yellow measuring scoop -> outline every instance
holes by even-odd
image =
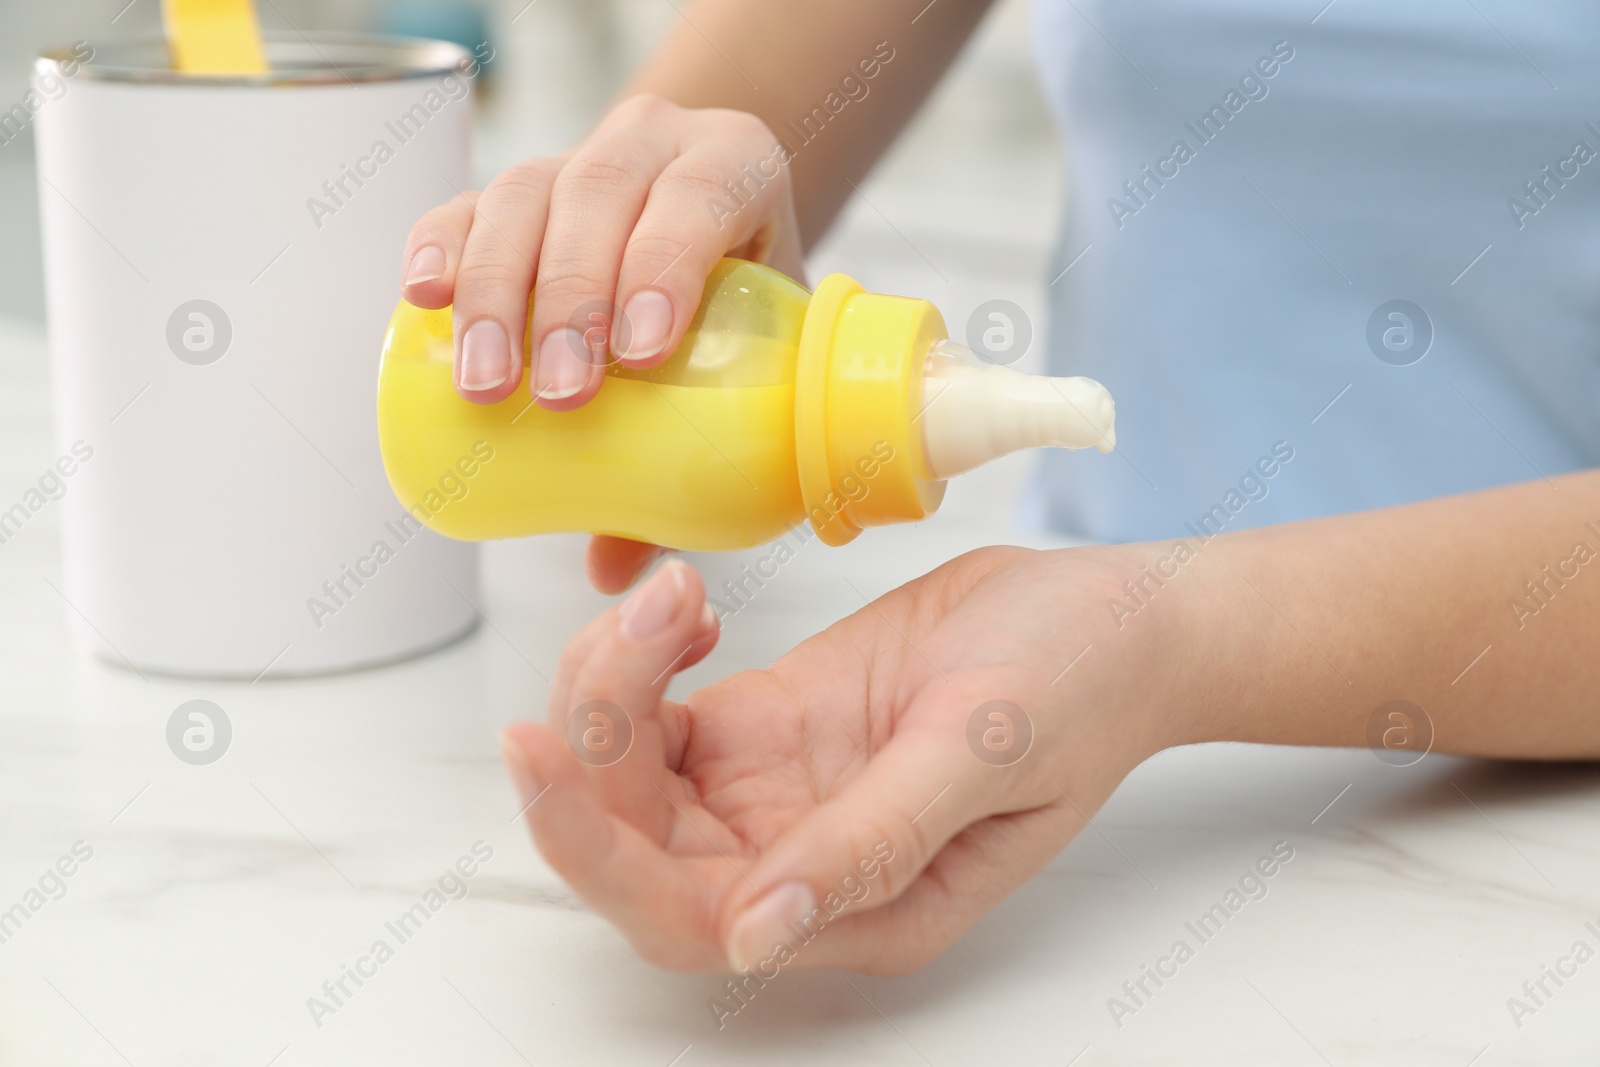
[[[253,0],[162,0],[163,17],[174,68],[182,72],[198,74],[242,74],[265,73],[268,69]]]

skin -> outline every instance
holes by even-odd
[[[876,973],[906,973],[932,960],[1067,844],[1133,767],[1165,747],[1216,740],[1328,746],[1363,746],[1373,712],[1392,698],[1415,702],[1434,724],[1432,752],[1537,759],[1599,759],[1600,559],[1582,566],[1521,619],[1508,605],[1581,542],[1600,550],[1600,471],[1408,506],[1217,536],[1176,567],[1170,542],[1041,552],[1000,546],[971,552],[896,590],[799,645],[767,670],[739,672],[678,702],[662,697],[672,671],[707,654],[717,637],[698,576],[673,560],[622,604],[597,618],[567,647],[545,724],[515,724],[502,739],[535,841],[549,864],[652,963],[684,971],[840,967]],[[564,739],[568,715],[589,700],[612,701],[634,724],[633,746],[611,766],[586,766]],[[966,736],[973,711],[996,699],[1021,707],[1033,725],[1033,743],[1015,764],[999,768],[976,758]],[[809,943],[783,931],[804,893],[821,902],[883,842],[890,854],[858,901],[829,916]],[[1170,575],[1137,613],[1117,619],[1109,608],[1148,567]],[[652,634],[627,623],[652,613],[665,619]],[[773,957],[778,939],[796,946],[787,962]]]
[[[566,649],[546,724],[515,724],[502,740],[536,843],[551,865],[650,960],[679,970],[833,966],[896,973],[926,964],[1068,843],[1132,768],[1164,747],[1210,740],[1360,746],[1376,708],[1394,698],[1419,704],[1434,724],[1434,751],[1550,760],[1600,757],[1600,656],[1600,563],[1581,569],[1531,617],[1517,618],[1507,605],[1582,540],[1600,548],[1600,473],[1590,472],[1423,504],[1215,537],[1173,573],[1170,543],[1053,551],[989,548],[960,557],[814,636],[766,670],[739,673],[675,703],[662,696],[672,674],[709,653],[718,633],[698,576],[671,560],[627,600],[592,622]],[[492,404],[524,387],[555,412],[588,402],[612,359],[647,367],[667,357],[687,326],[712,263],[731,253],[802,277],[802,257],[952,61],[986,9],[984,0],[820,0],[802,5],[700,0],[589,138],[562,157],[528,161],[424,216],[406,243],[404,296],[422,308],[455,307],[458,388],[470,400]],[[862,102],[851,104],[730,219],[704,210],[746,166],[771,157],[777,130],[815,106],[882,41],[895,48]],[[634,726],[631,747],[608,767],[581,762],[565,738],[568,716],[592,700],[610,701]],[[1035,734],[1025,756],[1003,768],[976,758],[966,739],[974,711],[998,699],[1023,709]],[[627,589],[661,553],[655,546],[595,537],[588,553],[589,578],[604,592]],[[825,904],[821,933],[774,965],[771,947],[808,896]],[[1124,582],[1146,582],[1146,606],[1118,622],[1108,605],[1126,598]],[[633,299],[653,292],[655,329]],[[829,890],[860,898],[832,915]],[[505,350],[467,341],[498,335]],[[1156,588],[1145,567],[1172,575]]]

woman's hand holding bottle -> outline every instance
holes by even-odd
[[[418,220],[406,243],[403,294],[414,305],[430,309],[453,305],[456,387],[463,397],[481,403],[498,403],[524,385],[524,358],[531,364],[526,386],[532,401],[557,412],[583,405],[599,390],[605,368],[613,359],[635,367],[654,366],[673,351],[691,322],[711,268],[725,255],[766,263],[796,278],[802,275],[801,247],[789,175],[771,131],[753,114],[723,109],[683,109],[657,96],[638,95],[617,105],[586,140],[564,156],[529,160],[501,172],[484,190],[455,197]],[[662,552],[658,547],[599,536],[591,543],[587,565],[591,581],[604,592],[624,590]]]

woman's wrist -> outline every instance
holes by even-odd
[[[1095,708],[1128,764],[1124,771],[1165,748],[1211,738],[1204,736],[1203,702],[1197,702],[1195,635],[1201,608],[1191,603],[1184,585],[1193,583],[1186,572],[1193,559],[1184,551],[1174,556],[1172,544],[1142,543],[1049,550],[1039,553],[1035,583],[1059,608],[1050,615],[1060,637],[1048,692],[1058,711],[1072,716]]]
[[[1186,539],[1127,545],[1123,575],[1103,606],[1109,635],[1133,644],[1129,669],[1144,673],[1145,711],[1155,752],[1168,747],[1225,739],[1240,702],[1233,690],[1240,675],[1237,666],[1240,650],[1249,647],[1253,637],[1243,630],[1249,617],[1231,608],[1205,575],[1216,545]]]
[[[1090,639],[1082,655],[1109,658],[1120,708],[1137,735],[1145,758],[1165,748],[1210,741],[1259,739],[1260,719],[1273,717],[1304,667],[1303,656],[1316,654],[1309,646],[1285,647],[1283,625],[1255,586],[1241,578],[1233,540],[1213,537],[1064,550],[1075,569],[1094,568],[1098,592],[1081,605],[1089,614]]]

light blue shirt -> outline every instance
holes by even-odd
[[[1590,0],[1437,2],[1382,0],[1325,0],[1035,0],[1035,44],[1043,79],[1065,135],[1070,189],[1051,285],[1051,372],[1089,375],[1107,384],[1117,402],[1118,455],[1050,453],[1044,461],[1042,507],[1052,529],[1102,540],[1161,539],[1384,506],[1600,466],[1600,5]]]

